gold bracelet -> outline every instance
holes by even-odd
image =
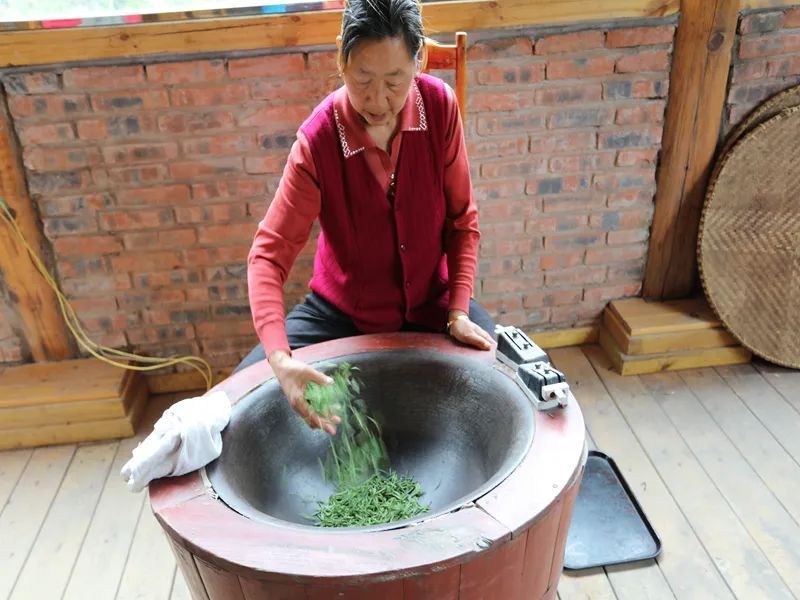
[[[452,324],[459,320],[463,320],[464,319],[469,320],[469,316],[466,314],[459,314],[459,315],[447,321],[446,330],[448,333],[450,329],[452,325]]]

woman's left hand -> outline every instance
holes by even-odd
[[[460,342],[484,350],[489,350],[496,344],[491,336],[483,329],[467,317],[454,320],[451,324],[449,330],[449,334],[454,338]]]

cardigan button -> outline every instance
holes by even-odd
[[[401,243],[400,245],[400,249],[403,253],[406,249],[406,245]]]
[[[410,281],[406,280],[405,283],[406,288],[409,288],[411,284],[410,285]]]

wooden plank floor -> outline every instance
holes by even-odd
[[[559,599],[765,599],[800,598],[800,373],[760,363],[730,367],[623,377],[616,375],[598,346],[551,350],[554,363],[566,373],[586,417],[590,445],[613,456],[661,536],[664,548],[661,557],[633,567],[596,569],[578,575],[564,574],[559,585]],[[187,394],[153,397],[137,437],[128,440],[0,452],[0,599],[125,599],[184,600],[191,597],[165,539],[150,510],[145,494],[128,493],[119,476],[120,468],[163,410]]]

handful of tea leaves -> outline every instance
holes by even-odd
[[[325,504],[321,503],[315,516],[321,526],[331,527],[360,526],[390,522],[411,517],[427,510],[419,501],[422,491],[419,485],[408,477],[399,477],[391,471],[384,475],[389,463],[387,450],[382,440],[379,424],[368,415],[366,403],[357,396],[362,386],[352,373],[358,368],[343,362],[331,375],[333,383],[325,386],[309,383],[306,388],[305,397],[312,409],[325,418],[337,415],[341,418],[338,434],[331,439],[331,449],[322,468],[326,479],[335,482],[338,491]]]

